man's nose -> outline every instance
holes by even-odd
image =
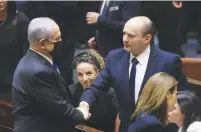
[[[83,78],[84,81],[87,81],[88,80],[88,76],[86,75],[84,75]]]
[[[128,40],[126,33],[123,37],[123,41],[127,42]]]

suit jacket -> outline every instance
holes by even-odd
[[[12,92],[13,96],[12,99],[14,107],[13,115],[14,119],[14,132],[55,132],[74,131],[73,124],[81,122],[85,120],[81,112],[72,106],[72,96],[70,91],[68,90],[64,80],[52,65],[44,58],[40,55],[33,51],[29,49],[25,56],[21,59],[17,67],[14,75]]]
[[[116,96],[112,87],[109,91],[108,93],[104,93],[104,91],[92,106],[91,105],[90,113],[92,114],[90,119],[84,123],[87,125],[97,129],[102,130],[105,132],[110,132],[114,131],[114,126],[117,113],[116,103]],[[72,92],[73,94],[73,98],[75,106],[76,108],[79,104],[80,98],[83,92],[83,88],[81,84],[79,83],[75,83],[77,84],[70,85],[69,88]]]
[[[82,94],[81,101],[85,101],[91,104],[93,103],[97,95],[98,95],[102,92],[99,91],[107,91],[109,87],[113,87],[117,96],[117,101],[118,99],[120,113],[119,118],[120,116],[121,123],[128,121],[128,120],[135,108],[133,99],[130,98],[129,93],[130,92],[129,87],[129,65],[130,53],[126,52],[123,48],[120,49],[112,50],[108,55],[106,60],[106,64],[105,68],[101,71],[99,75],[93,83],[89,89],[88,89]],[[187,80],[182,71],[182,66],[180,58],[177,55],[163,51],[151,45],[151,49],[147,67],[141,87],[141,89],[139,95],[140,95],[145,84],[150,77],[155,74],[159,72],[165,72],[175,77],[179,82],[179,90],[184,89],[187,84]],[[126,132],[126,124],[123,131],[122,129],[122,132]],[[120,131],[122,126],[120,124]]]
[[[136,118],[135,121],[131,122],[128,128],[127,132],[178,132],[178,128],[179,129],[177,125],[172,123],[171,123],[166,126],[154,116],[141,112]]]
[[[103,57],[106,57],[108,53],[110,50],[123,47],[122,42],[123,44],[122,38],[123,34],[122,33],[125,23],[132,17],[140,15],[140,2],[138,1],[110,1],[108,7],[104,7],[107,8],[103,11],[102,15],[99,16],[97,22],[97,28],[96,41],[99,48],[100,52]]]

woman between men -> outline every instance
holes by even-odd
[[[73,94],[74,102],[76,108],[79,104],[80,97],[84,89],[89,88],[89,87],[96,78],[101,70],[103,69],[104,65],[104,61],[102,57],[94,50],[90,50],[87,52],[82,52],[75,56],[73,63],[73,66],[76,71],[78,79],[79,82],[70,86],[69,87]],[[114,131],[114,126],[117,113],[117,109],[118,105],[115,94],[113,88],[110,88],[109,92],[107,93],[103,93],[101,97],[92,105],[90,113],[92,114],[91,118],[90,120],[86,122],[86,125],[102,130],[105,132],[110,132]]]

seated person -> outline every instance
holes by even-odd
[[[168,112],[172,111],[174,109],[174,105],[177,100],[176,93],[177,95],[177,86],[178,82],[171,76],[165,73],[161,72],[152,76],[147,82],[144,88],[143,89],[142,93],[139,98],[135,111],[132,115],[131,118],[131,122],[128,128],[127,132],[174,132],[178,131],[178,126],[174,123],[169,124],[168,117]]]
[[[168,117],[170,121],[175,122],[180,128],[179,127],[179,132],[201,132],[201,101],[197,96],[190,92],[184,91],[182,92],[178,92],[177,97],[177,101],[179,102],[175,104],[175,109],[171,112],[170,112]]]
[[[73,61],[73,68],[76,69],[78,79],[79,83],[74,84],[70,86],[69,87],[73,94],[75,108],[79,105],[80,98],[83,91],[90,86],[104,66],[104,61],[102,57],[94,50],[90,50],[87,52],[82,52],[75,56],[74,60]],[[103,92],[99,99],[92,106],[90,111],[92,116],[91,117],[86,123],[87,126],[93,127],[97,129],[102,130],[105,132],[110,132],[114,131],[114,126],[117,113],[117,109],[118,105],[116,97],[113,88],[110,88],[109,92],[105,93]]]

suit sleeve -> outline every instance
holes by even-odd
[[[135,16],[139,16],[140,12],[140,2],[138,1],[129,1],[125,2],[125,3],[121,13],[121,21],[114,20],[110,19],[106,16],[101,15],[98,17],[97,24],[97,28],[101,28],[103,26],[107,27],[119,32],[122,32],[124,26],[127,21],[131,18]]]
[[[110,73],[110,66],[109,68],[110,62],[110,53],[109,53],[106,59],[106,63],[105,67],[100,73],[93,83],[90,87],[91,88],[86,89],[83,93],[80,99],[80,102],[85,101],[90,105],[96,100],[97,96],[100,96],[101,92],[107,92],[109,89],[111,85],[112,81]]]
[[[179,56],[176,56],[174,62],[174,64],[172,65],[174,65],[171,75],[173,75],[179,83],[178,85],[178,89],[179,91],[183,90],[187,90],[188,88],[188,82],[185,75],[184,74],[182,68],[182,64],[181,60]]]
[[[30,90],[31,94],[39,107],[40,107],[40,109],[44,111],[48,114],[54,117],[66,117],[66,119],[69,119],[76,123],[78,123],[84,121],[84,117],[82,113],[67,102],[67,100],[60,94],[62,94],[57,87],[53,82],[54,79],[51,73],[45,72],[37,72],[33,77],[31,81],[32,82],[30,85]]]

